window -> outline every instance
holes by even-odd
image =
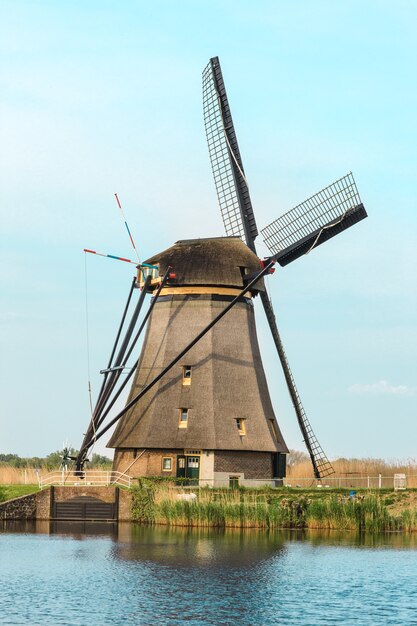
[[[159,270],[159,265],[148,265],[144,264],[140,266],[141,280],[140,282],[144,282],[148,276],[150,276],[152,280],[158,278]]]
[[[234,489],[238,489],[239,487],[239,476],[229,476],[229,488]]]
[[[236,423],[240,437],[246,435],[245,420],[244,418],[236,418]]]
[[[186,365],[182,367],[182,385],[190,385],[191,383],[191,366],[187,365]]]
[[[179,428],[187,428],[188,422],[188,411],[190,411],[186,408],[180,408],[179,411]]]
[[[188,468],[194,469],[198,469],[199,468],[199,464],[200,458],[199,456],[192,457],[194,456],[189,456],[188,458],[187,456],[188,464]]]
[[[172,471],[172,457],[163,457],[162,462],[162,470],[165,471]]]

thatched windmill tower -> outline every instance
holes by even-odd
[[[259,293],[305,444],[310,456],[315,477],[321,479],[334,471],[315,436],[301,401],[279,333],[273,308],[262,281],[275,263],[285,266],[361,220],[367,216],[351,173],[338,180],[286,213],[261,231],[272,256],[262,261],[257,257],[255,242],[258,232],[218,57],[211,59],[203,74],[203,96],[205,128],[218,199],[227,237],[181,241],[139,266],[139,274],[132,284],[128,300],[92,418],[77,459],[77,471],[81,472],[92,444],[119,422],[108,446],[115,448],[114,469],[134,475],[152,476],[161,475],[199,479],[211,484],[239,481],[244,484],[259,479],[266,481],[284,476],[286,446],[274,416],[257,341],[252,300]],[[146,322],[147,328],[141,355],[118,390],[116,386]],[[104,422],[124,387],[133,375],[134,379],[127,405],[104,426]],[[115,351],[134,290],[139,285],[142,291],[117,355]],[[148,312],[131,342],[140,311],[147,293],[153,294]]]
[[[135,475],[191,477],[218,484],[239,478],[245,481],[282,477],[285,470],[285,455],[288,451],[275,418],[258,345],[252,298],[265,289],[262,279],[253,291],[246,294],[221,321],[212,328],[121,420],[108,445],[115,448],[114,469]],[[169,265],[175,269],[176,283],[162,290],[150,317],[138,366],[130,393],[129,400],[139,393],[244,287],[244,277],[260,270],[259,258],[238,237],[181,241],[146,262],[158,266],[161,278]],[[154,281],[152,289],[156,289],[158,281]]]

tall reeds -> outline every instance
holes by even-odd
[[[392,486],[392,478],[395,473],[402,473],[406,474],[408,478],[407,485],[412,488],[417,488],[417,464],[415,459],[387,461],[380,459],[371,458],[351,459],[342,458],[331,461],[335,472],[327,481],[330,485],[334,484],[338,485],[338,479],[343,479],[341,484],[344,485],[347,479],[353,483],[357,482],[357,486],[367,487],[367,477],[390,477],[390,483]],[[314,478],[310,460],[300,453],[293,452],[293,458],[289,457],[289,461],[287,469],[287,481],[294,483],[298,479]],[[370,483],[375,483],[375,480]]]
[[[5,465],[0,466],[0,484],[5,485],[11,485],[38,484],[38,474],[36,468],[17,468]]]
[[[266,528],[353,530],[361,532],[376,532],[398,530],[412,531],[417,529],[417,512],[407,510],[395,516],[390,513],[381,495],[373,493],[361,496],[350,497],[346,494],[316,492],[310,497],[306,495],[289,496],[284,491],[228,490],[218,490],[204,489],[196,490],[195,499],[179,499],[178,489],[171,485],[154,483],[150,480],[141,480],[138,487],[133,489],[133,518],[138,521],[151,524],[166,524],[176,526],[236,528]]]

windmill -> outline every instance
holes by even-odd
[[[81,473],[89,448],[115,424],[118,424],[108,446],[116,448],[114,468],[127,473],[134,465],[139,475],[172,475],[211,480],[228,477],[230,482],[247,477],[281,477],[285,475],[285,455],[288,451],[275,418],[258,347],[252,301],[258,294],[263,305],[304,441],[310,456],[315,477],[319,480],[332,473],[333,469],[314,433],[301,401],[279,333],[274,312],[262,278],[272,272],[274,264],[285,266],[367,216],[351,173],[325,188],[264,228],[261,232],[272,256],[260,262],[255,245],[258,231],[220,66],[219,58],[211,59],[203,73],[203,111],[210,158],[226,237],[181,241],[138,266],[138,275],[133,281],[96,406],[77,460],[76,469]],[[145,325],[147,329],[141,354],[122,383],[120,377]],[[135,375],[126,406],[104,426],[104,422],[127,383]],[[117,354],[116,349],[134,291],[138,285],[142,290]],[[146,293],[154,294],[148,310],[134,335]]]
[[[76,456],[73,456],[74,452],[71,445],[64,441],[62,451],[60,451],[60,456],[61,460],[59,469],[63,472],[67,472],[68,468],[72,461],[76,460]]]

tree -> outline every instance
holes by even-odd
[[[291,468],[295,466],[309,461],[310,458],[308,454],[302,451],[298,451],[296,450],[290,449],[289,453],[287,456],[287,467]]]

